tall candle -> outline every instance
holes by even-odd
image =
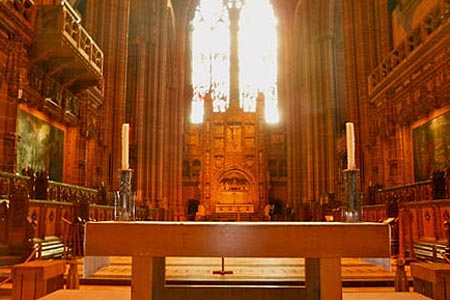
[[[351,122],[347,122],[346,125],[346,135],[347,155],[347,168],[351,170],[352,170],[356,169],[355,156],[355,145],[354,128],[354,124]]]
[[[122,136],[121,134],[122,142],[122,149],[121,166],[121,170],[125,170],[129,169],[129,124],[125,122],[122,126]]]

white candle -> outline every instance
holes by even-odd
[[[122,142],[122,153],[121,166],[122,170],[128,170],[129,168],[129,124],[125,122],[122,126],[122,136],[121,134]]]
[[[352,170],[356,169],[355,156],[355,143],[354,130],[354,126],[352,122],[347,122],[346,125],[346,136],[347,156],[347,168],[351,170]]]

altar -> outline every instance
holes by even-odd
[[[364,257],[369,258],[390,256],[389,225],[374,223],[344,223],[298,222],[294,223],[276,222],[241,222],[237,223],[217,222],[88,222],[86,226],[85,243],[85,255],[90,256],[132,256],[132,281],[131,300],[226,299],[232,295],[233,300],[256,299],[295,300],[299,299],[330,300],[342,300],[341,257]],[[165,257],[305,257],[305,288],[280,287],[266,288],[255,287],[197,288],[176,287],[170,288],[165,286]]]
[[[252,204],[216,204],[215,207],[215,212],[218,213],[254,213],[254,205]]]

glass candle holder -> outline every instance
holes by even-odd
[[[131,187],[132,169],[126,170],[120,170],[120,183],[119,190],[114,193],[115,200],[114,219],[117,221],[130,221],[135,220],[135,214],[136,210],[135,203],[135,194],[131,191]]]
[[[343,171],[344,179],[344,197],[342,205],[342,222],[360,222],[363,220],[362,201],[361,193],[359,191],[359,170],[355,169],[349,169]]]

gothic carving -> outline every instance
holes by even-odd
[[[247,168],[252,169],[253,169],[255,162],[255,160],[254,156],[248,155],[250,156],[246,156],[245,165]]]
[[[434,110],[447,105],[450,100],[450,85],[449,81],[450,67],[450,49],[443,54],[439,53],[429,64],[417,70],[417,72],[404,79],[400,84],[390,86],[384,97],[378,97],[371,100],[373,104],[374,118],[371,119],[370,131],[371,135],[375,136],[379,135],[383,137],[392,136],[395,132],[395,128],[402,126],[409,126],[415,122],[427,116]]]
[[[215,124],[215,133],[216,137],[223,137],[224,135],[224,125],[222,124]]]
[[[224,147],[224,139],[219,137],[220,138],[215,138],[215,148],[219,149],[223,149]]]
[[[8,85],[8,95],[10,99],[15,101],[22,98],[22,94],[23,88],[27,80],[27,73],[25,69],[25,62],[26,52],[24,48],[24,43],[23,39],[19,36],[15,35],[9,35],[9,50],[7,63]]]
[[[449,26],[449,3],[439,2],[422,21],[416,28],[412,29],[408,37],[395,49],[390,53],[378,67],[373,70],[369,77],[369,93],[371,93],[380,87],[384,83],[386,83],[386,79],[392,76],[392,73],[398,69],[402,62],[412,57],[416,50],[421,45],[427,42],[431,39],[431,35],[443,27]],[[416,7],[408,4],[403,7]]]
[[[189,144],[192,145],[197,145],[199,144],[198,135],[197,133],[190,133],[189,138]]]
[[[103,78],[103,53],[93,39],[83,27],[80,18],[69,3],[65,2],[64,5],[60,3],[41,5],[38,11],[38,16],[36,24],[36,34],[34,42],[31,48],[31,57],[34,64],[38,64],[45,65],[45,71],[67,89],[70,89],[73,93],[77,93],[90,87],[101,85]]]
[[[227,141],[226,139],[227,145],[226,150],[232,152],[234,152],[241,151],[242,141],[242,128],[240,124],[228,124],[226,128],[227,128]]]
[[[231,173],[227,173],[224,177],[220,179],[220,187],[222,191],[248,191],[250,187],[250,184],[248,180],[242,173],[236,172],[229,172]]]
[[[254,124],[246,124],[245,127],[245,136],[249,137],[253,137],[255,134],[255,128]]]
[[[248,137],[250,138],[246,138],[245,141],[245,146],[247,149],[250,148],[254,148],[255,146],[255,139],[252,137]]]
[[[0,88],[2,87],[4,82],[5,82],[7,74],[6,67],[6,65],[3,59],[0,58]]]
[[[218,156],[215,156],[215,167],[216,169],[220,169],[223,168],[224,164],[224,157],[220,155],[216,155]]]

